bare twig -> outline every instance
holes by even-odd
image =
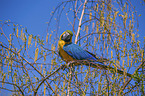
[[[0,28],[2,32],[2,33],[8,41],[9,41],[9,40],[5,34],[4,33],[2,29],[2,27],[0,27]]]
[[[137,85],[132,86],[134,87],[129,88],[129,91],[123,94],[123,96],[124,96],[128,93],[132,91]]]
[[[0,82],[12,85],[16,86],[19,90],[21,92],[22,96],[24,96],[23,90],[16,84],[8,82],[0,81]],[[13,90],[5,89],[11,91]]]
[[[36,96],[38,90],[43,83],[51,76],[57,72],[61,69],[65,69],[67,67],[64,65],[62,65],[52,73],[44,78],[43,79],[41,82],[41,84],[40,82],[36,89],[34,93],[34,96]]]
[[[70,96],[70,92],[71,86],[70,87],[72,76],[72,68],[74,67],[70,66],[69,73],[69,79],[68,84],[68,88],[67,93],[68,91],[67,96]]]
[[[20,57],[26,62],[33,68],[34,68],[35,72],[36,70],[44,79],[44,75],[38,70],[33,66],[34,65],[29,62],[22,56],[16,52],[15,53],[12,49],[8,48],[5,46],[1,44],[0,43],[0,47],[1,45],[2,47],[7,49]],[[54,92],[53,88],[51,86],[48,81],[46,81],[50,89]],[[34,93],[35,93],[35,92],[34,91]]]
[[[121,95],[121,94],[125,88],[129,83],[132,79],[131,76],[128,81],[124,84],[122,88],[119,92],[119,95]],[[134,72],[132,75],[132,76],[136,74],[136,73],[143,65],[145,61],[143,61]]]

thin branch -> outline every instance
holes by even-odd
[[[68,85],[67,93],[68,91],[67,96],[70,96],[70,92],[71,86],[69,85],[71,85],[72,73],[72,68],[74,67],[70,66],[69,72],[69,76]]]
[[[132,79],[131,76],[128,81],[124,84],[122,88],[119,92],[119,95],[121,95],[121,94],[125,88],[129,83]],[[142,67],[145,62],[145,61],[143,61],[134,72],[132,75],[132,76],[135,75],[138,70]]]
[[[2,89],[13,92],[19,92],[19,90],[13,90],[2,87],[0,87],[0,89]],[[23,96],[24,96],[24,95],[23,94]]]
[[[43,79],[41,82],[41,84],[40,82],[36,89],[34,93],[34,96],[36,96],[38,90],[43,83],[51,76],[57,72],[61,69],[65,69],[67,67],[64,65],[62,65],[52,73],[44,78]]]
[[[23,63],[21,63],[26,72],[25,74],[27,75],[30,81],[30,84],[32,87],[33,92],[35,90],[33,85],[32,82],[31,78],[30,77],[26,68]]]
[[[16,86],[19,90],[21,92],[22,96],[24,96],[24,94],[21,88],[16,84],[8,82],[0,81],[2,83],[4,83]],[[10,90],[9,89],[9,91],[10,91]]]
[[[44,79],[44,75],[38,70],[33,66],[33,62],[32,64],[29,62],[22,56],[18,53],[13,51],[12,49],[8,48],[5,46],[1,44],[0,43],[0,47],[1,45],[2,47],[7,49],[20,57],[25,61],[33,68],[34,68],[35,72],[36,70]],[[53,88],[51,86],[47,80],[47,83],[50,89],[54,92]]]
[[[81,15],[79,22],[78,28],[75,40],[75,45],[77,42],[77,40],[80,32],[81,26],[83,24],[81,24],[84,13],[86,4],[87,2],[87,0],[85,0],[84,4]]]
[[[128,93],[132,91],[137,85],[132,86],[134,87],[129,88],[129,91],[123,94],[123,96],[124,96]]]
[[[99,69],[109,70],[116,70],[117,71],[116,72],[120,74],[124,74],[124,71],[117,69],[117,70],[115,69],[117,68],[114,68],[110,66],[102,64],[100,64],[101,62],[96,63],[98,62],[91,62],[87,60],[76,60],[78,61],[74,61],[68,64],[68,66],[71,66],[73,63],[73,66],[84,65],[88,66]],[[130,77],[132,76],[132,74],[128,73],[125,74]],[[106,61],[105,60],[105,62],[106,62]]]
[[[4,33],[2,29],[2,27],[0,27],[0,28],[2,32],[2,33],[8,41],[9,41],[9,40],[5,34]]]

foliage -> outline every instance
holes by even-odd
[[[85,1],[78,0],[62,1],[52,13],[52,16],[48,24],[48,31],[45,37],[39,36],[35,36],[26,31],[28,29],[23,27],[23,26],[10,21],[1,21],[0,34],[1,32],[0,47],[0,73],[1,77],[0,79],[1,87],[0,85],[1,91],[6,90],[12,92],[9,94],[18,95],[59,95],[72,95],[70,96],[79,95],[94,95],[92,96],[101,95],[127,95],[125,94],[134,95],[144,95],[144,82],[145,78],[144,71],[145,71],[144,48],[141,47],[141,43],[145,43],[139,41],[137,14],[131,4],[129,0],[83,0]],[[103,63],[116,69],[105,70],[101,68],[92,68],[92,67],[83,65],[83,63],[79,66],[70,67],[62,61],[58,54],[57,49],[57,43],[60,37],[58,36],[61,25],[66,23],[67,27],[72,29],[75,35],[74,41],[89,51],[93,53],[99,57],[103,57],[108,58],[110,62]],[[125,72],[122,74],[118,74],[116,68]],[[133,77],[127,77],[126,73],[131,73]],[[51,22],[56,22],[57,26],[51,25]]]

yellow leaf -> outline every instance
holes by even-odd
[[[28,40],[28,49],[30,45],[31,44],[32,36],[33,35],[29,35]]]
[[[93,21],[92,25],[92,29],[94,29],[94,25],[95,25]]]
[[[132,12],[132,22],[134,22],[134,14]]]
[[[129,22],[129,30],[131,33],[131,19]]]
[[[23,29],[21,29],[21,37],[23,37]]]
[[[28,41],[27,40],[27,38],[24,32],[24,42]]]
[[[38,85],[37,81],[38,83],[38,81],[37,77],[34,77],[36,82],[35,84]]]
[[[53,44],[52,43],[51,50],[55,51],[55,45]]]
[[[124,64],[125,62],[123,58],[123,60],[122,66],[124,69]]]
[[[132,41],[135,41],[135,34],[133,32],[132,37]]]
[[[108,54],[108,45],[107,47],[107,56]]]
[[[114,40],[114,44],[116,47],[116,37]]]
[[[128,52],[127,59],[128,65],[129,67],[129,63],[130,57],[129,59],[129,54]]]
[[[12,40],[11,35],[12,37],[11,33],[9,36],[10,40],[9,41],[9,45],[11,45]]]
[[[144,59],[144,50],[142,50],[141,55],[141,63]]]
[[[101,24],[100,25],[102,28],[104,24],[104,17],[102,16],[100,20]]]
[[[4,84],[3,82],[5,82],[6,74],[5,72],[2,79],[2,88]]]
[[[18,39],[18,26],[16,32],[16,36]]]
[[[105,39],[104,41],[104,49],[105,49]],[[104,50],[104,51],[105,51],[105,50]]]
[[[16,85],[16,75],[14,75],[14,81]],[[16,73],[15,72],[15,74],[16,74]]]
[[[46,86],[44,82],[44,94],[43,92],[44,95],[43,96],[47,95],[46,94]]]
[[[46,61],[46,52],[44,56],[44,61]]]
[[[125,53],[126,48],[125,45],[123,49],[124,55],[125,57],[126,51]]]
[[[47,33],[46,39],[46,43],[48,43],[48,37],[49,33]]]
[[[120,11],[116,11],[114,15],[114,19],[115,19],[117,15],[119,12]],[[119,16],[120,16],[120,15],[119,14]]]
[[[51,35],[50,33],[49,38],[49,42],[51,39],[52,33]]]
[[[26,77],[25,83],[27,84],[28,83],[28,79]]]
[[[96,6],[96,10],[98,13],[98,3]]]
[[[96,25],[96,32],[98,32],[99,31],[98,22],[97,20]]]
[[[119,34],[120,32],[119,39],[119,43],[120,45],[120,41],[122,37],[122,31],[120,29],[120,31]]]
[[[40,72],[42,72],[42,69],[43,65],[41,63],[41,67]]]
[[[100,40],[100,36],[101,36],[99,32],[99,35],[98,40]]]
[[[101,11],[100,14],[101,15],[100,18],[100,26],[103,27],[104,23],[104,18],[105,20],[104,15],[104,11]]]
[[[35,41],[35,48],[37,44],[37,38]]]
[[[113,51],[111,49],[111,58],[113,58]]]
[[[102,2],[102,7],[104,11],[104,6],[105,8],[104,3],[104,2]]]
[[[137,42],[137,52],[139,52],[140,46],[139,42],[140,43],[139,39]]]
[[[90,21],[92,18],[92,13],[90,12],[89,17]]]
[[[126,79],[126,75],[127,71],[125,67],[123,74],[124,76],[124,84],[126,82],[125,79]]]
[[[126,23],[127,17],[127,13],[125,12],[123,20],[124,22],[124,27],[126,27]]]
[[[36,48],[35,53],[35,57],[34,61],[35,63],[38,57],[39,48]]]
[[[117,15],[119,12],[120,11],[116,11],[115,14],[116,17]]]
[[[126,40],[126,32],[125,30],[124,36],[124,40]]]

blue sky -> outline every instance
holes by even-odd
[[[62,0],[0,0],[0,20],[4,21],[7,20],[12,20],[10,21],[15,22],[23,26],[23,27],[27,27],[28,32],[31,34],[38,35],[38,33],[41,37],[45,37],[45,36],[47,32],[47,23],[49,20],[51,16],[50,14],[54,9]],[[140,2],[137,2],[140,0],[132,0],[133,6],[134,4],[138,15],[141,14],[141,15],[142,16],[138,17],[139,25],[139,31],[141,43],[142,48],[144,46],[143,42],[145,35],[145,6],[141,6]],[[65,30],[71,30],[66,28],[69,28],[65,25],[61,25],[61,29],[60,29],[59,33],[63,33],[61,32]],[[56,26],[54,22],[54,27]],[[76,28],[75,30],[77,30]],[[7,32],[6,30],[5,32]]]
[[[51,0],[34,0],[36,1],[32,0],[13,0],[15,1],[11,0],[0,0],[0,10],[1,14],[0,16],[0,20],[3,20],[4,21],[9,19],[10,20],[13,22],[15,22],[23,26],[23,27],[27,27],[27,31],[28,29],[29,33],[36,34],[45,33],[47,28],[47,24],[46,23],[50,18],[50,13],[52,10],[52,8],[54,8],[56,4],[56,2],[52,2]]]
[[[137,13],[139,15],[139,14],[142,15],[138,17],[138,22],[139,22],[139,34],[140,34],[140,40],[143,41],[143,39],[145,37],[145,27],[144,26],[145,25],[145,3],[144,3],[144,6],[141,6],[142,4],[139,2],[139,0],[131,0],[132,1],[132,3],[135,6],[135,9],[136,9]],[[141,0],[140,1],[141,1]]]
[[[4,20],[2,21],[8,20],[12,20],[10,21],[15,22],[23,26],[23,27],[27,27],[28,32],[31,34],[38,35],[38,34],[42,36],[46,35],[47,25],[46,21],[47,22],[48,22],[51,16],[50,14],[54,9],[62,0],[0,0],[0,20]],[[134,0],[132,2],[134,6],[135,5],[137,12],[137,14],[141,14],[142,15],[138,18],[139,22],[139,32],[141,41],[143,41],[143,39],[145,35],[145,26],[144,28],[145,22],[145,6],[141,6],[140,2]],[[61,25],[62,30],[68,30],[66,26],[65,25]],[[63,32],[58,32],[61,33]],[[51,23],[53,23],[52,21]]]

